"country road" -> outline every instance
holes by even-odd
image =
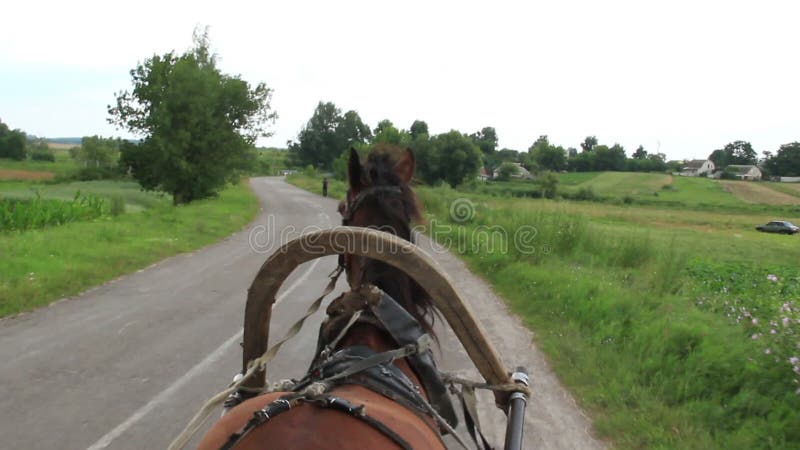
[[[0,320],[0,412],[0,449],[164,449],[208,397],[225,387],[241,365],[241,331],[247,287],[265,258],[288,236],[295,236],[308,227],[327,228],[339,223],[336,200],[315,196],[285,183],[281,178],[255,178],[250,183],[263,204],[259,217],[246,229],[202,250],[173,257],[80,295],[27,314]],[[553,375],[540,352],[532,345],[532,336],[481,280],[469,273],[460,260],[424,239],[420,240],[465,294],[508,366],[524,365],[530,369],[534,394],[527,411],[524,448],[567,449],[603,449],[604,444],[590,436],[591,425]],[[273,315],[272,342],[284,333],[322,290],[337,261],[332,256],[301,265],[285,283]],[[285,345],[267,372],[271,380],[302,375],[309,363],[322,313],[312,317],[297,337]],[[476,372],[449,330],[440,329],[441,351],[438,355],[441,369],[476,378]],[[480,396],[483,423],[493,443],[501,447],[505,423],[488,394]]]

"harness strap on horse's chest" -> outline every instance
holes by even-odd
[[[253,417],[239,432],[232,434],[220,450],[230,450],[256,428],[264,424],[278,415],[287,411],[300,401],[316,406],[342,412],[365,423],[380,432],[404,450],[413,450],[407,441],[380,421],[366,414],[364,405],[357,406],[345,399],[340,397],[323,395],[307,398],[299,398],[295,395],[288,395],[276,400],[259,410],[254,412]]]

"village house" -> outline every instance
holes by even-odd
[[[681,170],[680,175],[683,176],[707,176],[714,172],[715,166],[713,162],[709,160],[693,160],[688,162]]]
[[[513,164],[517,166],[517,170],[515,174],[511,175],[511,178],[532,179],[534,178],[532,174],[519,163],[515,162]],[[500,170],[499,167],[493,171],[493,178],[498,178],[500,174]]]
[[[762,176],[761,170],[757,167],[753,165],[729,165],[724,169],[733,173],[739,180],[756,181],[761,180]]]

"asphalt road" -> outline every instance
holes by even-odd
[[[286,184],[281,178],[257,178],[250,182],[263,204],[259,218],[246,229],[202,250],[173,257],[80,295],[27,314],[0,320],[0,415],[0,449],[128,449],[165,448],[210,395],[223,389],[240,366],[241,352],[239,345],[247,288],[263,261],[277,246],[305,230],[331,227],[339,223],[335,200],[318,197]],[[542,354],[532,345],[532,336],[483,282],[468,272],[458,259],[422,238],[421,245],[430,251],[467,297],[509,367],[520,365],[530,367],[534,392],[526,418],[525,448],[602,448],[602,444],[590,437],[588,421],[551,373]],[[285,283],[273,313],[272,342],[283,334],[321,292],[337,260],[329,256],[300,266]],[[310,319],[299,335],[285,345],[267,372],[271,380],[298,376],[308,367],[322,313]],[[477,373],[448,329],[441,329],[440,368],[475,378]],[[489,394],[479,396],[482,421],[495,445],[503,446],[504,416],[494,408]]]

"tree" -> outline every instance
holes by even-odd
[[[537,178],[535,182],[541,186],[543,195],[547,198],[555,198],[558,188],[559,179],[557,175],[553,172],[549,171],[543,171]]]
[[[496,131],[493,127],[485,127],[469,136],[485,155],[491,154],[496,150],[498,143],[498,139]]]
[[[753,149],[750,143],[745,141],[735,141],[728,144],[722,149],[714,150],[708,158],[714,163],[716,168],[722,168],[731,165],[755,165],[757,162],[757,154]]]
[[[642,160],[647,158],[648,156],[648,152],[644,149],[642,145],[639,145],[635,152],[633,153],[632,158],[635,159]]]
[[[466,180],[476,177],[481,166],[481,151],[471,138],[455,130],[435,136],[432,141],[436,154],[438,179],[443,180],[454,187]]]
[[[594,170],[605,171],[621,171],[625,169],[626,157],[624,149],[621,145],[615,144],[610,148],[604,145],[599,145],[594,148]]]
[[[800,142],[792,142],[792,143],[781,145],[775,156],[771,156],[767,158],[764,164],[771,175],[778,176],[784,176],[795,177],[800,176]]]
[[[519,174],[520,170],[518,165],[512,162],[503,162],[498,169],[498,173],[497,180],[502,181],[507,181],[515,175]]]
[[[590,152],[594,150],[594,147],[598,145],[598,141],[596,137],[594,136],[587,136],[584,140],[580,145],[582,149],[583,152]]]
[[[98,136],[82,137],[82,142],[80,147],[74,147],[75,150],[70,152],[73,158],[85,167],[99,167],[108,168],[114,166],[118,162],[121,142],[119,138],[115,139],[111,138],[107,139]]]
[[[567,165],[567,161],[566,152],[563,147],[551,145],[548,140],[547,135],[541,135],[528,150],[533,160],[539,168],[554,171],[560,171],[566,169]]]
[[[407,133],[396,128],[390,120],[386,119],[381,121],[375,129],[375,134],[372,143],[386,143],[398,145],[407,145],[411,141],[410,137]]]
[[[382,132],[388,129],[396,129],[396,128],[392,122],[388,119],[384,119],[379,122],[374,130],[373,134],[378,135]]]
[[[338,146],[347,149],[358,144],[366,143],[372,139],[372,135],[369,126],[365,125],[356,111],[351,110],[346,112],[336,126],[335,131]]]
[[[415,120],[411,126],[410,131],[411,139],[413,140],[417,138],[417,136],[424,134],[429,136],[429,132],[427,123],[421,120]]]
[[[128,167],[144,189],[163,191],[172,194],[174,204],[186,203],[196,199],[212,196],[227,183],[238,179],[239,170],[244,170],[254,160],[253,145],[258,136],[270,136],[265,127],[278,116],[269,108],[272,92],[263,82],[253,87],[239,77],[221,73],[217,66],[217,56],[211,53],[207,32],[196,30],[193,36],[194,47],[179,56],[172,52],[151,57],[131,71],[133,90],[118,93],[116,106],[109,106],[110,122],[144,138],[138,145],[127,143],[121,149],[121,162]]]
[[[11,130],[6,124],[0,121],[0,158],[9,158],[17,160],[24,160],[27,156],[26,146],[27,138],[25,133],[18,129]]]

